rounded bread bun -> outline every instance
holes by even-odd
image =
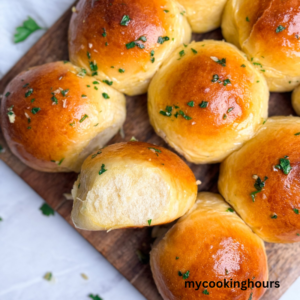
[[[263,239],[268,242],[285,243],[300,242],[300,197],[299,193],[300,185],[300,159],[299,155],[300,149],[300,117],[272,117],[263,125],[256,136],[245,144],[241,149],[233,153],[222,163],[220,172],[219,185],[219,190],[227,202],[231,204],[244,221]]]
[[[265,79],[245,58],[243,54],[236,47],[224,42],[207,40],[202,42],[192,43],[178,48],[162,66],[153,79],[149,88],[148,101],[148,110],[151,123],[157,134],[167,141],[173,148],[191,162],[196,163],[212,163],[221,161],[254,135],[258,126],[267,117],[269,93]]]
[[[185,7],[185,13],[192,28],[192,31],[198,33],[204,33],[210,31],[219,27],[221,23],[222,14],[227,0],[179,0],[177,1]]]
[[[292,105],[294,109],[298,116],[299,114],[300,116],[300,85],[293,91],[292,96]]]
[[[72,192],[74,201],[72,213],[72,219],[76,227],[87,230],[106,230],[130,227],[139,227],[169,223],[181,216],[194,204],[197,194],[197,186],[195,176],[189,168],[177,155],[166,149],[155,145],[139,142],[129,142],[127,143],[120,143],[108,146],[96,152],[85,160],[78,179],[75,183]]]
[[[170,229],[159,243],[155,245],[150,254],[150,263],[156,285],[164,300],[199,299],[229,300],[246,299],[258,300],[264,293],[265,288],[258,288],[243,290],[233,285],[235,281],[241,282],[250,280],[254,282],[268,281],[268,273],[267,258],[263,241],[241,220],[223,200],[220,195],[201,191],[198,195],[196,203],[192,209],[185,215]],[[209,287],[208,284],[213,281],[216,285],[221,281],[224,285],[224,280],[232,284],[233,288]],[[201,287],[195,284],[201,282]]]
[[[265,75],[270,91],[284,92],[293,90],[299,84],[300,78],[300,20],[299,16],[300,12],[300,6],[298,1],[292,0],[229,0],[224,11],[222,23],[222,29],[225,39],[229,42],[234,44],[244,51],[256,68]]]
[[[129,95],[138,95],[146,92],[151,79],[162,63],[176,47],[183,43],[189,43],[191,36],[191,29],[186,18],[183,13],[183,7],[173,0],[115,0],[89,1],[81,0],[77,5],[70,22],[69,33],[69,53],[71,61],[76,65],[86,69],[88,74],[92,74],[100,80],[107,80],[116,89]]]
[[[17,75],[8,85],[5,90],[1,105],[1,111],[2,131],[10,149],[22,162],[37,170],[51,172],[58,172],[79,171],[82,163],[87,156],[96,149],[105,145],[117,132],[125,120],[126,113],[125,96],[107,85],[88,76],[80,69],[67,62],[54,62],[32,68]]]

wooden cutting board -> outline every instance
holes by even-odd
[[[149,265],[141,263],[137,254],[137,250],[148,253],[154,240],[151,236],[152,228],[147,227],[143,229],[132,229],[116,230],[108,233],[104,232],[91,232],[79,230],[77,231],[88,241],[142,293],[148,300],[162,300],[153,281]],[[0,143],[5,149],[5,153],[0,154],[0,158],[10,167],[27,183],[73,227],[70,216],[72,201],[68,201],[64,198],[63,193],[69,193],[77,176],[75,173],[43,173],[34,170],[21,163],[9,150],[0,131]],[[0,82],[0,94],[3,94],[5,87],[12,78],[22,71],[30,67],[58,60],[68,60],[67,36],[68,26],[71,14],[70,8],[7,74]],[[274,300],[278,299],[300,275],[300,243],[287,245],[266,243],[269,263],[270,280],[280,281],[281,285],[280,289],[271,289],[267,291],[263,299]],[[133,135],[139,140],[163,146],[169,148],[154,132],[150,125],[147,113],[147,95],[133,97],[127,97],[127,119],[124,125],[125,139],[118,134],[109,143],[128,141]],[[219,165],[199,165],[189,164],[198,179],[203,182],[198,191],[210,191],[217,192],[217,184]],[[270,99],[270,107],[269,112],[270,116],[277,115],[295,115],[291,105],[291,93],[272,93]],[[192,36],[194,40],[212,39],[219,40],[223,38],[220,30],[216,30],[206,34]]]

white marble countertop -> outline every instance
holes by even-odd
[[[0,160],[0,219],[0,255],[1,259],[0,276],[0,300],[35,300],[41,298],[45,300],[72,299],[89,299],[88,294],[98,295],[104,300],[141,300],[145,298],[121,275],[83,238],[57,214],[48,217],[43,215],[38,208],[44,203],[42,199]],[[13,44],[14,29],[19,26],[30,16],[43,28],[49,28],[72,4],[75,0],[0,0],[0,33],[1,37],[0,58],[0,78],[18,61],[45,32],[45,30],[36,31],[25,42]],[[298,279],[280,300],[295,300],[299,298],[300,279]],[[52,272],[54,279],[49,282],[42,278],[48,272]],[[89,280],[84,279],[80,274],[85,273]]]

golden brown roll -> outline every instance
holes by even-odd
[[[300,241],[300,196],[299,192],[300,184],[300,175],[299,171],[300,163],[300,117],[272,117],[263,125],[256,136],[245,144],[241,149],[233,153],[222,163],[221,168],[219,182],[219,190],[227,202],[231,204],[242,218],[252,229],[256,233],[267,242],[290,243]]]
[[[222,14],[227,0],[179,0],[177,1],[185,7],[185,13],[192,28],[192,32],[203,33],[215,29],[219,27],[221,23]]]
[[[126,114],[125,96],[105,84],[85,75],[84,71],[68,62],[55,62],[32,68],[16,76],[7,86],[2,101],[1,109],[2,131],[11,150],[22,162],[37,170],[51,172],[58,172],[79,171],[83,161],[90,153],[106,144],[117,132],[124,122]]]
[[[194,163],[210,163],[219,162],[253,136],[258,126],[267,115],[269,94],[265,78],[245,58],[243,54],[234,46],[224,42],[206,40],[178,48],[162,66],[153,79],[149,88],[148,103],[148,109],[151,123],[157,134],[167,141],[171,146],[188,160]]]
[[[184,14],[184,8],[173,0],[110,0],[92,1],[80,0],[72,17],[69,29],[69,53],[71,61],[76,65],[86,69],[88,73],[100,80],[104,80],[118,90],[129,95],[134,95],[146,93],[150,80],[161,64],[180,44],[189,42],[191,37],[191,29]]]
[[[292,96],[292,105],[294,109],[298,116],[299,114],[300,116],[300,86],[299,86],[293,91]]]
[[[284,92],[293,90],[299,84],[300,78],[300,20],[299,16],[300,12],[300,8],[299,1],[291,0],[229,0],[225,8],[222,23],[222,29],[224,37],[227,41],[236,45],[244,51],[251,62],[256,67],[258,71],[265,75],[270,91]]]
[[[99,150],[87,158],[83,164],[80,175],[74,185],[72,192],[74,201],[72,213],[72,219],[76,227],[87,230],[107,230],[130,227],[140,227],[168,223],[183,215],[195,202],[197,194],[197,185],[194,175],[187,165],[176,155],[167,149],[151,144],[139,142],[130,142],[111,145]]]
[[[258,281],[262,282],[268,280],[268,272],[267,259],[263,242],[233,211],[218,194],[203,192],[198,194],[197,201],[193,208],[176,223],[153,249],[150,254],[150,263],[155,282],[164,300],[192,300],[196,299],[233,300],[244,299],[258,300],[265,292],[265,288],[257,288],[251,289],[252,284],[245,290],[241,290],[242,282],[250,280],[254,284]],[[239,281],[240,286],[234,286],[234,281]],[[224,286],[225,279],[229,286]],[[223,287],[219,286],[221,281]]]

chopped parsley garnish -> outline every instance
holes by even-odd
[[[212,60],[224,67],[226,67],[226,58],[219,59],[216,57],[211,57]]]
[[[253,294],[254,293],[251,293],[249,299],[247,300],[252,300]]]
[[[2,145],[0,145],[0,153],[3,153],[4,151],[4,149]]]
[[[95,88],[93,89],[98,90],[98,87],[96,86],[93,87]]]
[[[183,11],[179,14],[183,15],[187,12],[185,11]]]
[[[137,45],[136,44],[135,42],[131,42],[126,44],[126,48],[129,49],[133,48]]]
[[[187,271],[182,275],[184,276],[182,276],[184,280],[188,279],[190,272],[191,271]]]
[[[142,36],[137,39],[144,42],[148,41],[147,40],[146,36]]]
[[[185,55],[185,51],[183,50],[179,52],[180,57],[183,57]]]
[[[125,71],[125,69],[119,68],[119,73],[124,73]]]
[[[299,214],[299,209],[295,208],[292,210],[296,213],[294,214]]]
[[[161,150],[157,149],[153,147],[148,147],[148,149],[152,151],[158,156],[158,153],[161,153]]]
[[[195,103],[194,101],[191,101],[187,103],[188,106],[193,107],[194,107]]]
[[[99,84],[99,82],[97,81],[93,81],[93,84]]]
[[[278,215],[277,217],[277,214],[274,213],[271,217],[273,219],[277,219]]]
[[[87,71],[86,70],[82,68],[81,71],[76,75],[79,77],[84,77],[86,75]]]
[[[227,116],[226,114],[223,114],[223,118],[224,120],[228,117]]]
[[[99,175],[101,175],[108,170],[104,168],[106,167],[105,166],[103,163],[99,172]]]
[[[46,216],[54,215],[55,213],[53,209],[46,203],[44,203],[40,208],[40,209],[43,215],[44,214]]]
[[[74,121],[68,125],[73,126],[75,125],[75,121]]]
[[[8,91],[5,95],[5,97],[7,97],[12,93],[9,92]]]
[[[231,81],[229,79],[225,79],[223,82],[223,85],[226,86],[229,84],[231,84]]]
[[[149,227],[151,225],[152,219],[149,219],[148,222]]]
[[[64,160],[64,158],[63,158],[56,164],[61,165]]]
[[[36,107],[32,108],[31,112],[33,113],[31,114],[35,114],[41,110],[39,107]]]
[[[248,22],[250,22],[249,17],[247,15],[246,20]]]
[[[209,291],[208,293],[207,289],[204,289],[202,293],[206,295],[209,295]]]
[[[176,257],[176,260],[180,259],[178,258],[180,257]]]
[[[31,87],[25,94],[25,96],[26,98],[30,96],[33,92],[33,90]]]
[[[67,90],[62,90],[61,93],[65,98],[66,95],[69,91],[69,89],[65,89]]]
[[[102,153],[102,151],[100,150],[98,150],[97,153],[94,154],[90,157],[93,159],[98,155]]]
[[[102,80],[102,82],[103,82],[110,86],[113,84],[113,81],[106,80]]]
[[[106,29],[104,28],[102,28],[103,31],[102,36],[105,37],[107,36]]]
[[[23,41],[27,39],[32,33],[38,30],[43,29],[36,23],[35,19],[34,21],[31,17],[27,17],[29,18],[23,22],[23,25],[16,28],[16,32],[14,35],[14,43],[18,43]]]
[[[280,158],[279,160],[279,164],[274,167],[280,170],[282,170],[285,175],[288,175],[289,173],[292,169],[291,165],[290,164],[290,160],[289,162],[288,156],[283,157],[285,158]]]
[[[242,64],[241,67],[245,68],[247,66],[244,64]]]
[[[27,84],[23,85],[23,88],[25,88],[29,86],[29,83],[25,83]]]
[[[98,69],[97,63],[95,63],[91,61],[89,63],[91,71],[97,71]]]
[[[109,95],[106,93],[102,93],[103,98],[106,99],[110,99]]]
[[[200,108],[206,108],[208,105],[208,101],[202,101],[199,105]]]
[[[89,60],[91,57],[90,51],[89,53],[87,50],[87,56]]]
[[[51,281],[52,277],[52,273],[51,272],[47,272],[44,276],[43,278],[48,281]]]
[[[198,52],[198,51],[192,48],[191,47],[191,51],[195,54],[199,53]]]
[[[120,21],[120,25],[124,26],[128,26],[130,22],[130,17],[128,15],[124,15],[122,18],[121,23]]]
[[[0,216],[0,221],[4,221],[3,220]]]
[[[166,106],[166,107],[165,111],[161,110],[160,109],[160,114],[164,115],[165,116],[170,117],[172,114],[172,108],[173,110],[172,106]]]
[[[214,74],[213,77],[212,82],[218,82],[219,78],[220,77],[216,74]]]
[[[297,133],[293,135],[298,136],[300,135],[300,132]]]
[[[230,208],[229,208],[225,211],[228,212],[233,212],[231,213],[235,212],[234,209]]]
[[[88,115],[85,114],[79,121],[81,124],[87,117],[88,119]]]
[[[87,98],[87,95],[83,94],[80,96],[83,98]]]
[[[160,44],[163,44],[165,42],[170,40],[171,39],[167,36],[163,37],[159,36],[161,37],[158,37],[158,41],[156,41]]]
[[[153,57],[149,60],[153,63],[155,62],[155,58]]]
[[[280,25],[276,28],[276,33],[279,33],[286,29],[284,26]]]
[[[94,300],[104,300],[101,298],[97,295],[90,294],[87,296]]]
[[[169,13],[169,10],[164,10],[165,13]]]
[[[230,107],[227,111],[227,113],[230,113],[234,108],[235,107]]]
[[[58,100],[53,94],[53,97],[51,97],[52,102],[55,102],[53,103],[58,104]]]
[[[181,109],[179,112],[179,113],[181,116],[187,120],[191,120],[192,118],[186,115],[185,114]]]
[[[262,181],[260,177],[257,177],[256,182],[255,180],[254,186],[256,190],[257,191],[255,191],[250,194],[252,198],[252,201],[255,202],[255,197],[257,193],[261,192],[264,187],[265,187],[265,183],[268,178],[268,177],[265,176],[264,180]]]

